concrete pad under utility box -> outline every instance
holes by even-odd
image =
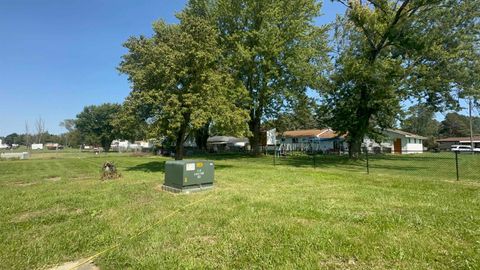
[[[20,153],[1,153],[0,156],[1,159],[21,159],[19,160],[27,159],[31,156],[30,155],[28,152],[24,152]]]

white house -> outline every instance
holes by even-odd
[[[130,147],[131,143],[127,140],[121,141],[123,140],[113,140],[110,147],[114,151],[126,151],[130,149]]]
[[[364,141],[364,146],[366,146],[369,151],[378,152],[388,152],[398,154],[406,154],[423,153],[424,148],[422,142],[428,138],[422,136],[400,130],[394,129],[387,129],[382,132],[387,137],[380,144],[370,139],[366,138]]]
[[[124,141],[119,141],[118,144],[119,150],[128,150],[130,146],[130,142],[126,140]]]
[[[345,151],[346,145],[344,141],[344,136],[339,136],[336,132],[329,128],[323,129],[317,129],[301,130],[285,131],[282,135],[280,141],[280,151],[309,151],[336,152]]]
[[[243,149],[247,149],[249,146],[249,142],[248,138],[240,138],[228,136],[212,136],[207,139],[207,149],[214,152],[225,150]]]
[[[130,143],[130,141],[126,140],[113,140],[111,144],[111,149],[114,151],[137,151],[148,150],[153,149],[154,145],[152,141],[135,141],[134,143]]]
[[[2,140],[0,138],[0,149],[7,149],[10,147],[6,144],[3,144]]]
[[[37,144],[32,144],[31,147],[32,150],[43,150],[44,146],[43,144],[39,143]]]
[[[325,129],[297,130],[284,132],[281,138],[280,147],[280,151],[299,151],[332,152],[348,152],[348,146],[345,140],[345,136],[340,136],[334,130],[327,128]],[[386,138],[380,143],[368,138],[364,139],[363,146],[367,148],[370,152],[385,153],[407,154],[414,153],[423,153],[423,140],[428,138],[399,130],[391,129],[387,129],[382,132]]]
[[[139,145],[142,149],[150,149],[154,147],[154,145],[152,141],[136,141],[135,143]]]

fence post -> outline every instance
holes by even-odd
[[[274,146],[273,161],[275,167],[276,165],[276,157],[277,153],[276,142]]]
[[[458,151],[455,151],[455,155],[456,167],[456,176],[458,182],[459,180],[459,170],[458,155]]]
[[[366,147],[365,146],[366,160],[367,174],[369,174],[369,161],[368,148]]]

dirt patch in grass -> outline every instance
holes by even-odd
[[[37,182],[25,182],[17,181],[19,182],[14,182],[10,184],[11,186],[20,187],[26,187],[31,186],[37,184]]]
[[[358,265],[358,259],[354,257],[348,258],[343,258],[333,257],[335,258],[330,258],[327,260],[320,260],[318,264],[319,268],[324,269],[353,269],[362,268],[361,265]]]
[[[61,177],[59,176],[50,176],[46,178],[47,181],[51,181],[56,182],[61,180]]]
[[[83,175],[81,176],[77,176],[68,178],[71,180],[88,180],[93,179],[96,177],[94,176]]]
[[[466,181],[460,181],[450,180],[445,181],[453,184],[454,184],[466,186],[476,187],[480,187],[480,182]]]
[[[86,259],[78,259],[80,260],[67,262],[60,265],[55,266],[47,269],[50,270],[67,270],[71,269],[84,270],[99,270],[101,269],[92,262],[88,262],[83,264],[81,263],[85,262]],[[82,264],[82,265],[79,266],[79,264]]]
[[[203,236],[197,236],[188,238],[187,242],[196,243],[203,245],[214,245],[217,241],[217,240],[215,236],[211,236],[205,235]]]
[[[45,211],[43,210],[39,210],[41,211],[37,211],[25,212],[19,215],[18,215],[11,220],[12,223],[18,223],[27,221],[45,215]]]
[[[310,226],[315,224],[315,220],[308,219],[304,218],[294,218],[293,220],[294,222],[303,226]]]
[[[38,210],[34,211],[24,212],[18,215],[11,219],[12,224],[13,223],[18,223],[25,222],[38,218],[44,217],[53,214],[58,214],[79,215],[81,214],[85,211],[82,209],[70,209],[62,207],[55,207],[57,208]]]

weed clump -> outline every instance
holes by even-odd
[[[116,165],[112,162],[107,161],[102,165],[102,169],[101,180],[105,180],[116,179],[121,177],[121,175],[118,171]]]

